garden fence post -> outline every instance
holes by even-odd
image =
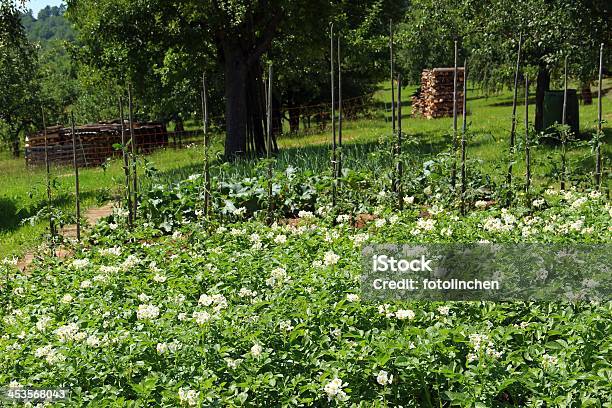
[[[598,123],[596,141],[596,154],[595,173],[595,177],[596,189],[599,190],[601,183],[601,169],[602,165],[601,150],[601,145],[603,141],[602,124],[602,90],[603,68],[603,53],[604,45],[602,42],[600,45],[599,65],[598,88]]]
[[[512,182],[512,173],[513,165],[515,158],[516,121],[517,98],[518,92],[518,85],[520,69],[520,64],[522,41],[522,32],[520,32],[519,39],[517,57],[515,69],[514,82],[513,98],[512,107],[512,119],[510,137],[509,156],[509,163],[507,177],[507,184],[510,189]]]
[[[467,80],[468,76],[467,65],[467,58],[464,62],[464,73],[463,92],[462,115],[462,125],[461,148],[461,213],[465,215],[465,201],[467,177],[466,172],[466,165],[467,121]]]
[[[208,123],[208,107],[206,83],[206,74],[204,73],[202,77],[202,101],[203,121],[204,143],[204,183],[205,187],[204,204],[204,216],[208,218],[210,206],[211,182],[210,178],[209,157]]]
[[[272,181],[273,172],[271,150],[272,152],[272,88],[273,68],[271,62],[268,69],[268,85],[267,89],[268,93],[267,100],[267,148],[268,170],[268,219],[269,223],[272,223],[273,217],[273,212]]]
[[[567,67],[568,57],[570,55],[566,55],[564,61],[564,92],[563,97],[562,120],[561,142],[562,144],[562,154],[561,179],[560,186],[561,190],[565,190],[566,184],[565,185],[566,177],[566,146],[567,140],[569,133],[565,127],[567,119],[566,117],[567,113],[567,103],[568,85],[567,81],[568,77]]]
[[[340,178],[342,171],[342,127],[343,114],[342,107],[342,80],[341,57],[341,48],[340,35],[338,34],[337,44],[338,66],[338,145],[339,149],[338,156],[337,173],[337,177]]]
[[[52,206],[51,202],[52,198],[51,192],[50,165],[48,153],[48,137],[46,125],[46,120],[45,116],[44,107],[41,107],[42,119],[43,131],[44,137],[45,155],[44,155],[46,174],[46,182],[47,204],[47,211],[49,218],[49,223],[51,239],[52,245],[55,240],[55,235],[54,216],[52,213]]]
[[[531,162],[530,151],[529,128],[529,80],[526,75],[525,82],[525,117],[524,121],[525,129],[525,149],[526,171],[526,180],[525,191],[528,196],[530,188],[531,180]]]
[[[334,73],[335,69],[334,64],[334,44],[333,23],[330,23],[330,55],[331,67],[330,71],[331,75],[331,110],[332,132],[332,173],[333,177],[332,186],[332,205],[335,209],[336,203],[336,186],[337,168],[336,145],[336,135],[335,112],[335,88],[334,86],[335,82]]]
[[[397,122],[397,136],[396,159],[397,184],[396,189],[398,196],[398,207],[400,211],[403,210],[403,191],[402,184],[403,166],[401,154],[402,154],[402,99],[401,95],[402,85],[402,78],[400,73],[397,77],[398,90],[397,97],[398,101]]]
[[[80,241],[81,236],[80,231],[80,197],[79,174],[79,168],[77,159],[76,148],[76,130],[75,125],[74,114],[75,113],[71,112],[71,126],[72,136],[73,158],[73,163],[75,178],[75,191],[76,213],[76,235],[77,241]]]
[[[130,168],[128,159],[128,155],[125,137],[125,123],[123,103],[123,99],[120,95],[119,100],[119,104],[121,127],[121,140],[122,150],[123,166],[125,177],[125,187],[127,203],[128,211],[128,224],[130,228],[132,228],[133,222],[133,216],[132,211],[133,211],[131,199],[131,188],[130,183],[131,179],[130,172]]]
[[[453,125],[452,156],[451,185],[453,190],[453,194],[455,193],[456,185],[456,165],[457,143],[458,136],[457,123],[458,116],[457,109],[457,88],[458,66],[458,42],[456,39],[454,42],[454,66],[453,89]]]
[[[389,24],[389,39],[390,61],[391,99],[391,105],[392,127],[392,135],[394,138],[396,131],[396,109],[395,105],[394,70],[394,53],[393,44],[394,40],[393,23],[391,18]],[[393,175],[392,185],[392,189],[395,190],[396,184],[395,175]]]
[[[137,218],[138,196],[138,190],[137,167],[137,151],[136,140],[134,135],[133,116],[133,106],[132,87],[131,83],[128,84],[129,122],[130,137],[131,141],[132,165],[133,196],[133,219],[136,220]]]

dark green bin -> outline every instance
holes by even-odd
[[[546,91],[544,96],[543,117],[543,128],[545,133],[550,132],[549,126],[550,127],[557,123],[562,123],[562,119],[564,92],[563,90],[558,91]],[[577,93],[575,89],[568,89],[567,93],[568,95],[566,115],[566,122],[571,128],[575,135],[578,135],[579,129],[579,107]]]

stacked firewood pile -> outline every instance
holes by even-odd
[[[82,167],[97,166],[114,156],[121,154],[121,150],[116,148],[121,142],[121,125],[119,121],[111,123],[102,123],[80,126],[75,128],[76,144],[76,153],[77,163]],[[72,131],[70,127],[54,126],[47,128],[47,152],[50,163],[61,165],[70,165],[73,161],[73,142]],[[164,124],[158,123],[134,123],[134,134],[138,153],[148,153],[155,149],[166,146],[168,142],[168,133]],[[45,138],[43,130],[26,138],[25,155],[27,165],[45,165]],[[130,138],[129,123],[125,123],[125,136],[127,142]]]
[[[421,77],[421,85],[420,92],[416,95],[412,97],[412,111],[413,115],[419,115],[429,119],[434,118],[453,116],[453,96],[454,68],[435,68],[428,70],[423,70]],[[458,68],[457,77],[457,113],[462,114],[463,82],[463,68]]]

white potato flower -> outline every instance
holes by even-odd
[[[404,319],[412,320],[415,318],[415,314],[413,310],[408,310],[400,309],[395,312],[395,317],[399,320],[406,320]]]
[[[90,263],[89,259],[85,258],[83,259],[76,259],[71,263],[71,267],[74,269],[83,269],[87,267]]]
[[[343,382],[342,380],[336,377],[325,385],[324,388],[325,393],[326,393],[329,401],[334,400],[344,401],[349,398],[343,388],[349,384]]]
[[[195,406],[197,405],[199,401],[199,397],[200,393],[197,391],[191,389],[185,388],[180,388],[178,392],[180,402],[189,406]]]
[[[250,351],[252,356],[257,358],[258,357],[262,354],[263,350],[262,346],[260,344],[256,343],[251,347]]]
[[[340,256],[336,254],[332,251],[327,251],[324,256],[324,260],[323,261],[326,266],[329,266],[337,264],[340,259]]]
[[[142,304],[138,306],[137,315],[137,319],[142,320],[150,320],[154,319],[158,317],[160,312],[158,307],[150,304]]]
[[[377,374],[376,379],[379,385],[385,386],[392,383],[393,379],[393,375],[389,375],[387,371],[382,370]]]

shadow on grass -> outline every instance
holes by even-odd
[[[34,216],[47,205],[45,200],[36,202],[27,207],[19,206],[19,200],[5,197],[0,197],[0,232],[13,231],[19,229],[24,221]],[[54,208],[68,209],[68,206],[74,205],[74,195],[65,193],[60,195],[55,196],[50,205]],[[80,193],[81,201],[85,201],[94,198],[99,201],[100,195],[100,191],[88,191]]]
[[[293,167],[302,171],[310,171],[314,173],[331,173],[331,149],[329,145],[315,145],[282,149],[276,156],[275,167],[276,171],[283,171],[289,167]],[[381,168],[381,163],[369,156],[382,148],[378,141],[349,143],[343,146],[343,168],[375,170]],[[261,162],[257,159],[242,159],[231,163],[221,169],[218,162],[212,163],[211,170],[211,176],[220,180],[227,180],[239,177],[253,177],[262,173],[257,169]],[[420,143],[416,145],[406,145],[405,152],[425,158],[449,150],[451,140],[450,136],[443,136],[434,141],[425,133],[417,133],[409,136],[421,141],[430,140],[426,143]],[[193,174],[202,174],[203,163],[198,162],[159,172],[152,182],[158,184],[171,184],[186,179]]]

